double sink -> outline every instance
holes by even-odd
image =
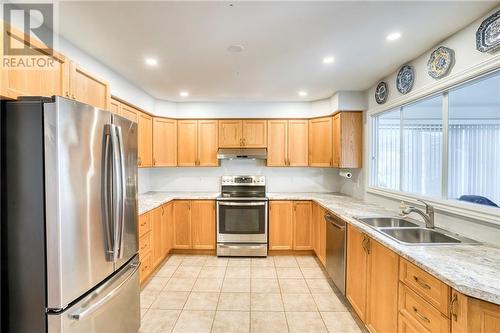
[[[478,242],[458,235],[452,234],[444,230],[437,228],[433,229],[422,227],[415,221],[406,218],[386,217],[375,217],[371,218],[357,218],[357,220],[370,226],[387,236],[402,244],[409,245],[440,245],[463,244],[479,244]]]

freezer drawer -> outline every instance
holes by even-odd
[[[137,333],[140,327],[140,298],[139,275],[138,273],[139,263],[138,255],[134,258],[107,281],[81,300],[64,311],[60,313],[52,314],[48,314],[48,333],[110,333],[114,332],[127,333]]]

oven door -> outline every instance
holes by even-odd
[[[268,201],[228,201],[224,200],[217,202],[217,238],[218,242],[251,243],[267,243],[267,217]]]

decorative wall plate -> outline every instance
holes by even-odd
[[[482,22],[478,29],[476,33],[476,49],[481,52],[492,52],[497,49],[500,45],[500,10],[490,16]]]
[[[386,82],[382,81],[383,82],[379,82],[376,88],[375,93],[375,99],[378,104],[383,104],[387,101],[388,95],[388,87]]]
[[[413,67],[409,65],[406,65],[402,66],[397,75],[396,82],[396,86],[398,91],[402,94],[406,94],[412,89],[414,82],[415,77],[415,73]]]
[[[454,64],[454,51],[444,46],[440,46],[434,50],[431,54],[427,64],[428,70],[428,74],[432,77],[436,79],[442,78],[448,74]]]

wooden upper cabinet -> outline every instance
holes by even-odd
[[[333,116],[333,166],[340,168],[362,168],[362,137],[363,117],[362,112],[340,112]]]
[[[53,95],[62,96],[70,98],[70,93],[67,87],[70,68],[69,61],[66,57],[59,53],[54,51],[50,55],[39,50],[47,47],[35,39],[31,39],[29,43],[24,33],[19,30],[10,27],[2,23],[6,33],[2,35],[8,40],[0,40],[0,51],[3,57],[0,66],[0,96],[11,99],[16,99],[21,96],[45,96],[49,97]],[[17,59],[20,57],[11,57],[3,53],[4,42],[9,43],[13,47],[21,47],[26,44],[33,51],[38,53],[38,57],[44,60],[44,66],[27,68],[22,66],[12,66],[9,59]]]
[[[294,201],[293,204],[293,250],[309,250],[313,249],[312,244],[312,205],[311,201]]]
[[[267,145],[267,120],[262,120],[258,119],[256,120],[219,120],[219,147],[224,148],[239,148],[243,147],[248,148],[265,148]]]
[[[287,144],[288,166],[308,166],[308,151],[309,147],[308,140],[308,120],[288,120],[288,137]]]
[[[136,123],[138,122],[138,118],[140,111],[131,106],[128,105],[124,103],[121,103],[120,110],[120,115],[125,118],[130,120],[131,121]]]
[[[288,120],[268,120],[268,143],[267,166],[284,166],[288,165]]]
[[[218,166],[219,162],[217,158],[218,142],[218,120],[198,120],[198,126],[197,161],[197,166]]]
[[[366,250],[366,244],[367,236],[357,229],[349,224],[347,227],[347,249],[346,253],[347,257],[346,264],[346,297],[361,320],[365,323],[366,313],[366,302],[368,254]]]
[[[219,147],[224,148],[233,148],[242,146],[242,134],[243,128],[242,130],[243,122],[240,120],[219,120],[218,125],[219,123]]]
[[[121,102],[112,97],[111,96],[110,103],[110,109],[109,109],[113,114],[120,115],[121,103]]]
[[[293,217],[292,215],[293,201],[270,201],[269,206],[270,207],[269,214],[269,250],[293,250]]]
[[[196,200],[191,202],[191,233],[192,249],[215,249],[216,228],[215,215],[215,202],[212,200]]]
[[[323,117],[309,120],[309,166],[318,167],[330,167],[333,165],[332,156],[332,117]]]
[[[398,318],[398,291],[399,269],[399,256],[394,252],[390,250],[373,239],[369,239],[368,246],[368,272],[366,316],[365,323],[371,332],[396,332],[398,328],[397,326]]]
[[[81,67],[81,66],[71,61],[70,72],[70,84],[71,98],[96,107],[101,109],[108,110],[110,101],[110,90],[108,82],[95,76]]]
[[[177,141],[178,146],[177,151],[178,156],[177,159],[177,166],[197,166],[197,151],[198,141],[197,136],[198,132],[197,127],[198,125],[197,120],[178,120],[177,125],[178,136]]]
[[[176,166],[177,164],[177,121],[173,119],[160,118],[154,117],[153,120],[153,166],[157,167]]]
[[[138,115],[138,167],[151,167],[152,165],[152,117],[145,113],[141,112]]]
[[[242,145],[246,148],[263,148],[267,147],[267,120],[243,120],[242,126],[243,130]]]
[[[173,204],[173,249],[191,249],[191,202],[188,200],[176,200]]]
[[[454,290],[452,291],[451,306],[451,333],[500,333],[500,305],[494,304],[464,295]]]

